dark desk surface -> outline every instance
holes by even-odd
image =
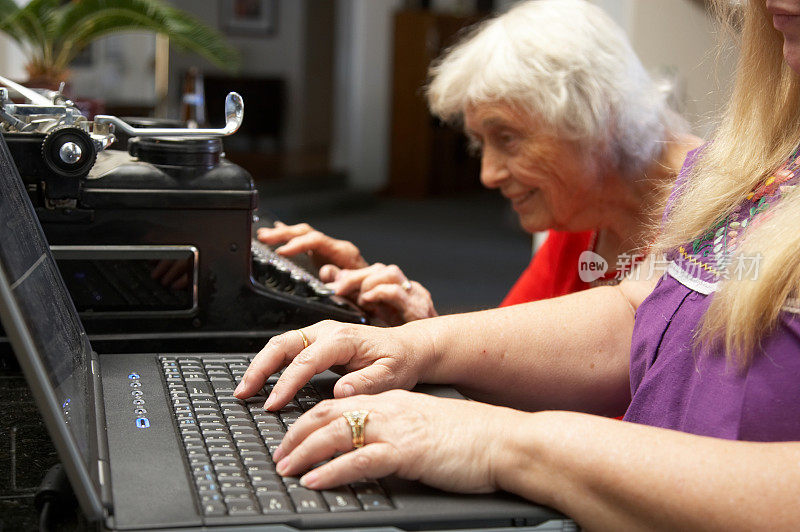
[[[34,507],[34,496],[39,485],[47,470],[58,462],[57,456],[29,390],[13,359],[0,355],[0,530],[36,530],[38,526],[38,515]]]

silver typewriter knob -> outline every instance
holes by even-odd
[[[97,156],[97,151],[92,139],[88,133],[76,127],[70,126],[61,126],[52,130],[47,134],[42,142],[42,155],[48,168],[58,176],[73,178],[82,178],[86,176],[94,164]]]
[[[73,164],[79,161],[83,153],[81,147],[77,144],[73,142],[65,142],[59,150],[59,156],[63,162],[69,164]]]

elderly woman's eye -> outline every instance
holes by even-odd
[[[512,144],[516,140],[516,136],[510,133],[504,133],[499,136],[500,141],[503,146],[508,146]]]

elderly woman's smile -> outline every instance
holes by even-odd
[[[536,188],[521,194],[517,194],[513,196],[506,196],[510,201],[514,209],[518,211],[524,208],[530,198],[540,190]]]

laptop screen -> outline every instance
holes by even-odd
[[[11,297],[20,314],[22,323],[27,330],[39,359],[37,365],[43,368],[49,385],[53,391],[65,425],[89,470],[90,455],[96,441],[93,424],[94,410],[89,367],[91,350],[88,340],[53,259],[43,232],[4,139],[0,136],[0,266],[10,286]],[[18,351],[17,356],[29,356]]]

